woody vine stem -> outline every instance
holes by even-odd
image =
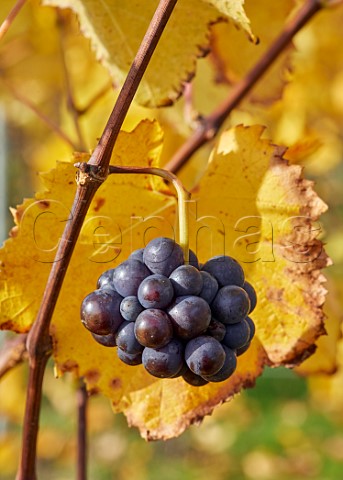
[[[103,133],[88,163],[79,164],[78,185],[72,209],[71,219],[67,223],[47,283],[39,312],[27,339],[27,348],[29,364],[29,374],[22,439],[22,453],[16,480],[36,480],[36,451],[43,378],[46,365],[52,351],[49,329],[52,316],[77,239],[90,204],[98,188],[106,180],[108,173],[143,173],[134,168],[116,167],[108,167],[114,145],[127,112],[149,62],[166,24],[178,0],[160,0],[152,20],[131,67]],[[220,127],[231,112],[246,95],[301,28],[323,7],[340,4],[343,0],[307,0],[297,14],[286,26],[270,48],[254,67],[233,89],[225,101],[210,115],[202,121],[198,128],[167,165],[166,169],[175,172],[190,158],[193,153],[217,134]],[[178,206],[185,209],[187,196],[180,185],[170,173],[156,169],[146,169],[145,173],[157,174],[172,181],[183,197]],[[187,225],[180,226],[180,239],[187,256],[188,248]],[[85,465],[78,465],[78,480],[86,480]],[[180,219],[187,219],[186,209],[178,215]],[[17,1],[18,11],[25,1]],[[81,461],[85,463],[85,455],[80,455]],[[13,21],[16,11],[9,20]]]
[[[47,361],[51,353],[51,340],[49,334],[49,329],[52,316],[75,245],[85,217],[94,194],[107,176],[109,163],[114,145],[127,112],[149,62],[161,36],[167,22],[178,0],[160,0],[154,15],[137,53],[100,140],[92,155],[87,168],[79,171],[79,181],[72,209],[71,220],[66,224],[56,256],[56,260],[53,264],[44,293],[40,309],[28,337],[27,346],[29,358],[29,374],[22,439],[22,451],[17,480],[36,480],[36,456],[40,406],[41,402],[43,377]]]

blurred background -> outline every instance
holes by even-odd
[[[328,212],[322,216],[323,240],[334,263],[326,272],[328,293],[325,309],[328,336],[320,338],[316,354],[295,370],[266,368],[253,389],[246,390],[229,403],[219,407],[198,426],[193,426],[179,438],[165,442],[146,443],[135,429],[129,429],[123,415],[113,415],[108,401],[100,396],[92,396],[89,401],[89,479],[105,480],[134,478],[138,480],[212,479],[217,480],[296,480],[300,479],[337,480],[343,476],[343,347],[341,337],[343,278],[343,51],[340,47],[342,40],[343,6],[333,11],[322,12],[296,36],[293,47],[287,50],[278,64],[263,80],[255,91],[232,114],[226,125],[262,123],[267,126],[266,135],[276,143],[290,146],[289,160],[304,165],[305,177],[313,180],[318,194],[329,206]],[[13,224],[9,206],[14,207],[41,187],[37,173],[54,167],[56,160],[68,159],[74,150],[93,148],[117,95],[107,72],[95,61],[87,40],[79,34],[77,22],[70,12],[41,7],[33,0],[26,5],[0,44],[0,243],[4,240]],[[267,0],[255,2],[246,0],[246,10],[261,41],[259,50],[248,42],[242,33],[226,25],[212,28],[211,38],[214,54],[198,62],[197,75],[192,85],[192,101],[181,99],[174,107],[157,111],[145,109],[136,105],[131,108],[123,128],[130,129],[142,118],[158,118],[165,131],[164,163],[193,130],[191,109],[206,115],[226,96],[232,85],[242,76],[273,40],[288,16],[299,1],[279,1],[275,13]],[[76,425],[76,381],[70,374],[56,381],[51,362],[46,373],[38,450],[40,479],[67,480],[75,477]],[[0,381],[0,480],[9,480],[15,477],[21,442],[21,428],[26,391],[27,367],[24,363],[8,374]],[[179,174],[188,187],[195,184],[206,166],[211,145],[206,145]],[[14,1],[2,0],[0,7],[0,22],[5,18]],[[224,35],[228,42],[239,46],[235,52],[225,47],[221,52],[219,39]],[[83,112],[76,119],[68,105],[71,96]],[[1,332],[0,343],[12,335]],[[222,62],[218,71],[218,57]]]

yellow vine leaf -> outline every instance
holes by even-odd
[[[328,261],[317,235],[316,222],[325,206],[312,190],[312,184],[302,178],[301,169],[282,160],[283,149],[262,138],[263,126],[246,127],[240,126],[222,133],[207,169],[193,193],[193,201],[189,203],[191,247],[197,251],[201,263],[215,254],[229,253],[242,263],[248,280],[256,286],[259,302],[253,316],[257,329],[256,336],[247,352],[238,358],[238,369],[228,381],[197,388],[186,384],[181,378],[161,380],[149,375],[142,366],[130,367],[120,362],[115,350],[98,345],[81,323],[79,311],[82,298],[96,288],[96,280],[103,271],[116,265],[127,257],[132,250],[144,246],[151,238],[163,235],[176,238],[176,198],[163,182],[141,175],[111,175],[101,187],[94,198],[64,282],[51,325],[56,374],[71,371],[85,378],[90,391],[102,393],[110,399],[115,412],[124,412],[130,425],[135,425],[146,439],[165,439],[175,437],[243,388],[252,386],[265,365],[295,365],[311,353],[315,341],[323,332],[322,305],[325,291],[320,270]],[[27,200],[15,212],[16,227],[0,252],[0,282],[1,328],[27,332],[35,318],[58,240],[69,213],[75,190],[74,179],[75,169],[71,163],[59,163],[56,168],[43,176],[45,190],[37,194],[35,199]],[[142,121],[131,133],[121,132],[112,160],[114,164],[158,165],[162,142],[162,131],[156,122]]]
[[[267,0],[261,0],[257,2],[253,0],[246,0],[244,7],[251,21],[253,30],[259,40],[258,44],[248,42],[240,32],[223,22],[213,26],[211,40],[212,56],[217,69],[219,80],[233,85],[240,80],[259,59],[279,34],[288,16],[295,5],[295,1],[284,0],[276,2],[271,2]],[[250,99],[257,102],[270,103],[280,98],[287,76],[287,72],[291,66],[290,55],[292,48],[288,48],[273,64],[250,96]]]
[[[243,0],[236,0],[232,2],[218,1],[180,0],[176,6],[153,56],[137,95],[137,100],[142,104],[150,107],[168,105],[172,104],[180,95],[183,83],[191,79],[195,73],[196,63],[196,58],[207,53],[209,46],[208,31],[209,25],[224,17],[247,31],[250,35],[249,22],[243,11]],[[97,58],[109,71],[116,85],[121,85],[125,78],[149,24],[158,3],[152,0],[144,0],[136,1],[133,8],[132,2],[125,0],[118,2],[107,0],[100,2],[96,0],[42,0],[43,5],[72,9],[78,17],[81,31],[90,41]]]
[[[338,357],[339,346],[342,335],[341,331],[342,321],[342,303],[340,299],[340,293],[332,279],[328,278],[328,293],[324,307],[324,313],[326,317],[325,326],[328,335],[320,337],[316,343],[317,349],[314,354],[296,368],[297,373],[304,376],[309,376],[323,374],[329,375],[335,373],[338,368],[340,361]]]
[[[250,21],[245,12],[243,6],[247,0],[234,0],[236,1],[228,0],[205,0],[205,2],[211,4],[217,8],[219,12],[230,18],[235,24],[239,28],[243,29],[249,36],[252,41],[257,41],[251,30]]]

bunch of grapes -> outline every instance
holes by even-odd
[[[85,296],[81,306],[81,321],[97,342],[107,347],[117,347],[118,359],[129,365],[143,365],[150,374],[159,378],[175,378],[181,376],[188,383],[195,386],[201,386],[211,382],[221,382],[230,377],[236,368],[238,356],[247,350],[255,332],[255,326],[249,315],[256,306],[256,294],[254,288],[245,280],[243,269],[236,260],[228,256],[217,256],[210,259],[200,268],[196,255],[191,250],[189,262],[185,265],[182,247],[169,238],[159,237],[149,242],[145,248],[134,251],[128,259],[115,268],[107,270],[99,277],[96,290]]]

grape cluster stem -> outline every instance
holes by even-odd
[[[137,167],[115,166],[109,165],[109,174],[149,174],[158,176],[172,183],[177,192],[178,202],[179,237],[179,243],[183,250],[185,263],[189,263],[189,226],[188,205],[191,195],[186,189],[178,177],[169,171],[164,169],[152,167]]]

